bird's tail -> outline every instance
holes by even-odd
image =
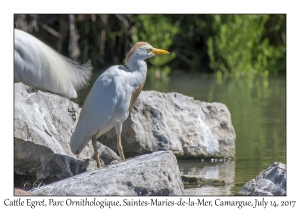
[[[73,154],[77,155],[80,154],[83,149],[89,142],[92,138],[91,136],[89,137],[85,137],[83,132],[80,131],[80,127],[76,126],[76,128],[74,132],[71,137],[70,143],[70,147]]]
[[[68,62],[70,66],[68,69],[72,75],[72,82],[74,86],[75,89],[77,90],[81,89],[89,84],[89,82],[88,82],[90,79],[92,74],[92,70],[93,68],[89,59],[88,62],[87,62],[83,64],[79,64],[79,63],[72,60],[64,57],[65,60],[68,61]]]

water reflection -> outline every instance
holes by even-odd
[[[277,77],[243,78],[225,79],[219,80],[213,77],[209,77],[198,75],[183,75],[178,74],[172,76],[165,92],[179,92],[193,97],[198,100],[210,102],[220,102],[225,104],[228,108],[231,114],[233,125],[235,129],[237,138],[236,141],[236,151],[235,172],[234,185],[231,191],[230,195],[234,195],[246,182],[253,178],[261,171],[272,165],[273,162],[279,162],[286,163],[286,80],[285,76]],[[148,83],[144,89],[153,89],[152,83]],[[205,193],[209,192],[208,188],[205,188]],[[196,189],[193,189],[194,194]]]
[[[235,161],[226,161],[212,162],[208,160],[202,161],[197,159],[195,160],[178,160],[179,168],[182,175],[197,175],[203,178],[210,179],[225,180],[225,186],[218,186],[214,187],[210,186],[205,186],[198,188],[193,188],[185,189],[185,194],[188,195],[232,195],[232,190],[234,186],[235,170]]]

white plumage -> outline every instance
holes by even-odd
[[[63,56],[42,42],[31,35],[21,30],[15,29],[14,54],[14,78],[15,82],[21,82],[27,85],[32,86],[38,89],[58,94],[68,98],[77,98],[77,90],[78,90],[88,84],[92,71],[90,61],[82,65]]]
[[[126,64],[128,68],[121,66],[113,66],[108,69],[98,77],[90,91],[85,101],[75,130],[71,138],[70,145],[71,149],[74,154],[79,154],[91,139],[92,141],[98,168],[100,164],[96,146],[96,139],[114,127],[115,127],[118,136],[117,141],[117,146],[119,154],[124,161],[124,158],[121,142],[122,123],[127,119],[130,110],[132,106],[142,89],[146,78],[147,70],[147,66],[144,60],[157,54],[169,54],[167,51],[153,48],[151,45],[145,42],[137,42],[129,52],[126,58]]]

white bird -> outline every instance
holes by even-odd
[[[27,85],[32,86],[43,91],[47,91],[61,95],[67,98],[77,98],[77,91],[88,84],[92,71],[90,61],[82,65],[65,57],[31,35],[21,30],[15,29],[14,54],[14,82],[21,82]]]
[[[125,160],[121,143],[121,134],[123,122],[127,119],[130,110],[141,91],[145,82],[147,71],[147,66],[144,60],[158,54],[169,54],[169,52],[164,50],[154,48],[149,44],[145,42],[137,42],[131,49],[127,55],[125,61],[127,68],[119,65],[113,66],[108,69],[98,77],[90,91],[85,101],[75,130],[71,138],[70,145],[71,149],[74,154],[79,154],[91,139],[93,146],[98,167],[100,167],[100,162],[96,145],[97,138],[115,127],[117,135],[117,146],[118,152],[122,160]]]

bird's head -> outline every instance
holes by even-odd
[[[160,49],[156,49],[146,42],[137,42],[130,50],[127,55],[125,61],[126,65],[128,65],[129,61],[132,60],[144,60],[148,58],[152,57],[158,54],[169,54],[169,52],[165,50]]]

